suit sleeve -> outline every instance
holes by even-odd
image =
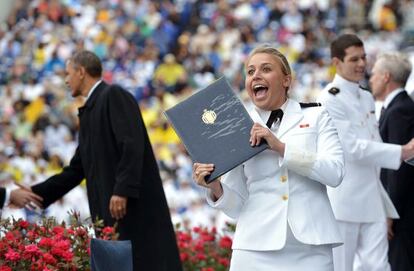
[[[32,186],[32,191],[39,195],[43,198],[43,208],[47,207],[54,202],[59,199],[79,184],[84,178],[84,173],[82,165],[79,151],[79,147],[78,147],[68,166],[64,167],[62,172],[53,176],[49,178],[45,181],[39,184]]]
[[[347,114],[346,107],[341,100],[329,94],[326,94],[321,101],[328,111],[337,129],[340,141],[342,145],[346,160],[357,162],[366,165],[373,165],[379,167],[393,169],[398,169],[401,163],[400,156],[401,158],[401,146],[399,145],[385,143],[357,137],[358,133],[357,128],[352,122]]]
[[[6,192],[5,188],[0,187],[0,209],[2,209],[4,205],[6,196]]]
[[[316,145],[316,152],[301,149],[294,146],[294,144],[286,144],[285,153],[282,163],[284,165],[290,170],[292,170],[302,175],[326,185],[334,187],[338,186],[342,181],[344,174],[344,160],[343,153],[337,132],[327,112],[324,109],[319,115],[317,123],[318,127]],[[311,111],[312,114],[317,112]]]
[[[387,191],[394,204],[402,216],[404,216],[404,208],[409,204],[407,200],[408,196],[407,191],[412,191],[413,189],[412,176],[414,176],[414,167],[403,162],[398,171],[390,170],[385,170],[381,176],[384,177],[387,183]],[[383,135],[385,141],[397,144],[405,144],[410,140],[413,135],[414,121],[413,117],[407,114],[409,112],[403,112],[403,110],[394,110],[387,113],[385,121],[386,127],[386,135]]]
[[[229,172],[223,176],[222,180],[223,194],[216,202],[212,201],[212,195],[207,192],[207,201],[209,205],[215,208],[222,210],[225,214],[234,219],[237,219],[248,196],[246,184],[246,178],[243,171],[243,165],[240,165]]]
[[[405,113],[401,110],[393,110],[387,114],[386,125],[386,141],[390,143],[396,144],[403,145],[409,142],[414,134],[414,119],[410,116]]]
[[[138,190],[141,182],[145,144],[147,139],[144,124],[139,109],[138,105],[134,98],[128,93],[119,87],[116,87],[109,92],[108,102],[109,106],[109,119],[117,147],[119,158],[116,167],[114,194],[116,195],[135,198],[139,196]]]

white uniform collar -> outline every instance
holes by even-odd
[[[398,88],[394,90],[387,95],[384,101],[383,106],[385,108],[387,108],[394,98],[400,93],[404,91],[404,89],[402,88]]]
[[[86,99],[87,101],[89,98],[89,96],[90,98],[93,92],[96,88],[102,81],[103,80],[98,80],[92,87],[87,96]]]
[[[265,123],[266,123],[271,113],[271,111],[269,111],[263,110],[255,106],[254,107],[255,109],[258,114],[263,121]],[[289,99],[287,99],[283,105],[280,108],[284,113],[287,106]]]
[[[336,74],[333,80],[333,86],[339,87],[340,91],[343,91],[343,88],[346,92],[353,93],[351,94],[358,98],[360,97],[359,90],[359,84],[354,82],[352,82],[344,78],[337,74]]]

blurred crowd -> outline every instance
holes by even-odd
[[[203,191],[194,185],[191,176],[192,162],[178,138],[164,117],[163,111],[221,76],[225,76],[242,99],[246,99],[244,89],[243,61],[250,50],[259,43],[275,43],[288,58],[296,77],[289,95],[300,101],[313,101],[324,86],[331,80],[334,70],[330,64],[329,43],[339,32],[356,32],[364,41],[369,61],[382,51],[397,50],[414,53],[414,0],[389,1],[385,0],[208,0],[163,0],[159,1],[139,0],[16,0],[8,17],[0,26],[0,185],[13,187],[15,182],[30,186],[61,170],[62,166],[68,163],[76,147],[78,122],[77,109],[83,102],[82,98],[72,99],[64,84],[65,60],[77,49],[83,48],[93,51],[103,60],[105,81],[121,85],[134,95],[141,109],[158,162],[173,221],[188,226],[204,225],[221,227],[226,218],[205,204]],[[79,210],[85,219],[89,214],[85,186],[80,186],[44,212],[60,219],[67,219],[67,210]],[[4,208],[2,217],[13,216],[34,219],[37,214],[29,211]]]

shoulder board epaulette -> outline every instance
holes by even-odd
[[[339,88],[333,87],[332,88],[328,90],[328,92],[334,95],[338,94],[340,92]]]
[[[317,107],[321,106],[321,103],[313,102],[309,103],[299,103],[301,107],[302,108]]]
[[[367,87],[360,85],[359,84],[359,88],[361,88],[363,90],[370,92],[370,89]]]

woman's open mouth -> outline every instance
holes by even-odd
[[[254,95],[256,98],[260,98],[265,96],[268,90],[268,87],[264,85],[260,84],[256,84],[258,85],[254,85],[253,88]]]

